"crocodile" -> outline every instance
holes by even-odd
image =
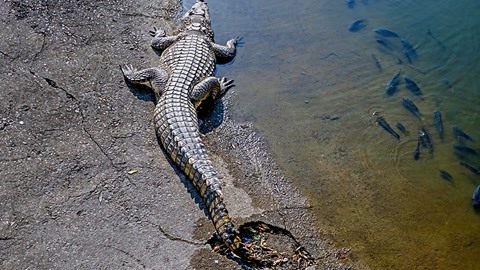
[[[175,164],[179,167],[192,183],[204,202],[219,238],[230,250],[235,251],[239,246],[241,242],[238,231],[234,225],[225,204],[220,181],[200,137],[197,113],[197,109],[206,98],[218,98],[233,86],[233,80],[214,77],[214,70],[217,62],[229,62],[236,56],[236,48],[242,38],[236,37],[228,40],[225,45],[215,44],[208,7],[204,0],[197,0],[181,19],[181,24],[179,34],[169,36],[161,29],[155,29],[149,33],[153,36],[151,47],[156,50],[161,51],[160,64],[156,67],[138,70],[129,65],[122,65],[121,69],[128,84],[149,84],[155,95],[156,103],[154,111],[154,122],[156,134],[164,150]]]

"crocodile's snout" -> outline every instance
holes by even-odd
[[[185,17],[188,16],[196,15],[200,16],[204,16],[204,17],[208,16],[208,8],[207,4],[204,1],[198,0],[185,15]]]

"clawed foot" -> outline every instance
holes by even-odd
[[[134,74],[137,70],[131,65],[120,65],[120,68],[125,78],[129,79],[133,73]]]
[[[227,78],[223,77],[219,79],[220,85],[220,96],[224,95],[229,89],[235,86],[234,83],[233,85],[234,80],[228,80]]]
[[[236,36],[238,37],[233,38],[228,41],[227,40],[227,45],[232,46],[240,46],[244,44],[243,39],[244,38],[240,36]]]
[[[155,27],[153,27],[153,30],[150,30],[149,33],[152,37],[162,37],[166,36],[166,32],[162,29],[158,29]]]

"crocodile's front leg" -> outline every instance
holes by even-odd
[[[198,108],[203,100],[205,100],[208,96],[212,96],[213,99],[215,99],[222,95],[226,93],[226,91],[233,87],[233,80],[229,80],[223,77],[221,78],[211,77],[207,77],[207,78],[195,85],[191,93],[190,97],[195,107]]]
[[[236,49],[237,45],[241,42],[242,38],[241,37],[236,37],[227,41],[226,45],[220,45],[212,42],[212,47],[218,62],[228,62],[232,60],[235,57],[236,53]]]
[[[158,29],[154,28],[154,30],[149,32],[151,33],[150,34],[153,38],[151,42],[151,47],[157,50],[164,50],[178,40],[178,36],[166,36],[166,32],[161,29]]]
[[[150,83],[151,88],[152,87],[157,99],[159,98],[164,90],[167,81],[169,77],[168,73],[164,69],[158,68],[151,68],[145,69],[138,71],[130,65],[125,66],[121,67],[122,72],[127,81],[134,84],[139,84]]]

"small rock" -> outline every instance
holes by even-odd
[[[132,175],[138,172],[138,170],[137,169],[133,169],[127,172],[129,175]]]

